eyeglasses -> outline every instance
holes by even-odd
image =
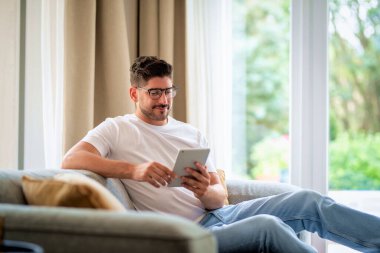
[[[158,88],[144,89],[146,88],[139,87],[136,89],[140,89],[145,91],[148,92],[149,95],[151,99],[156,100],[160,99],[160,98],[164,92],[167,99],[168,98],[172,98],[176,96],[177,87],[173,86],[172,87],[164,89]]]

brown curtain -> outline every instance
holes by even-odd
[[[186,78],[185,31],[185,0],[79,0],[65,0],[65,45],[64,52],[65,56],[64,99],[64,151],[66,151],[77,142],[91,129],[107,118],[134,112],[134,107],[129,98],[129,68],[131,63],[137,56],[146,55],[154,55],[162,58],[174,65],[174,83],[181,88],[175,103],[173,115],[179,120],[186,121],[185,82]]]

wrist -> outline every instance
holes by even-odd
[[[135,169],[135,165],[128,163],[124,161],[115,161],[114,168],[118,178],[129,179],[133,179],[133,173]]]
[[[210,185],[207,190],[199,199],[202,202],[206,209],[212,210],[220,208],[224,206],[224,189],[222,195],[221,193],[218,185]]]

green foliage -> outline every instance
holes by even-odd
[[[380,133],[374,134],[355,133],[353,134],[340,134],[330,145],[330,170],[329,175],[330,189],[335,190],[351,189],[354,190],[380,190]]]
[[[246,32],[248,48],[246,59],[247,97],[247,106],[246,110],[247,120],[247,136],[251,143],[259,140],[264,136],[270,135],[276,133],[287,133],[289,127],[283,122],[288,122],[288,112],[289,108],[288,104],[289,56],[289,33],[290,21],[288,1],[278,1],[275,5],[269,1],[246,1]],[[261,137],[256,134],[261,132]]]
[[[380,189],[380,168],[379,164],[380,154],[380,70],[380,0],[330,0],[329,5],[330,12],[329,37],[329,45],[330,125],[330,188],[335,189]],[[279,175],[287,166],[287,151],[279,144],[274,144],[273,136],[280,136],[288,134],[289,97],[289,88],[290,4],[289,0],[267,1],[234,0],[234,13],[239,13],[235,17],[234,39],[240,49],[238,57],[234,59],[234,75],[240,75],[234,85],[235,90],[239,90],[238,94],[246,94],[239,97],[235,104],[245,104],[245,115],[241,118],[241,122],[245,121],[246,157],[248,158],[245,165],[248,174],[254,178],[270,173]]]
[[[289,143],[288,136],[280,136],[282,137],[271,138],[267,138],[255,145],[252,149],[250,157],[251,163],[255,165],[253,170],[251,170],[251,174],[252,178],[256,178],[269,179],[279,181],[286,181],[286,179],[280,177],[285,175],[287,171],[288,166],[289,148]]]
[[[331,106],[330,121],[330,189],[357,189],[380,190],[380,77],[378,69],[380,65],[380,8],[380,1],[352,0],[332,0],[330,4],[331,24],[329,49],[330,61],[330,100]]]
[[[378,69],[380,65],[380,21],[380,2],[377,0],[373,1],[363,0],[332,0],[330,3],[330,41],[329,45],[330,67],[330,94],[332,109],[332,115],[340,132],[359,132],[373,133],[380,132],[380,77]]]
[[[239,73],[244,76],[244,89],[246,105],[245,110],[246,147],[247,157],[250,157],[250,148],[263,139],[264,137],[288,133],[288,121],[289,101],[288,97],[289,79],[290,13],[290,1],[286,0],[276,1],[275,5],[270,1],[262,1],[240,0],[234,2],[234,12],[239,14],[235,19],[235,28],[237,32],[234,35],[235,42],[240,48],[244,48],[244,53],[239,55],[239,59],[234,60],[239,62],[244,61],[244,68],[234,69],[235,81],[240,79],[235,76]],[[247,160],[248,175],[254,166],[252,158]],[[240,100],[234,103],[239,104]],[[243,22],[242,26],[239,22]]]

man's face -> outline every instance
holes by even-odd
[[[157,88],[162,89],[173,87],[172,81],[170,77],[154,77],[148,81],[144,87],[138,88],[133,88],[135,93],[135,98],[132,97],[133,90],[131,94],[132,98],[136,103],[136,115],[141,119],[150,124],[157,125],[163,125],[167,123],[167,118],[171,110],[173,100],[170,96],[166,96],[164,91],[158,99],[153,99],[149,94],[148,90]]]

